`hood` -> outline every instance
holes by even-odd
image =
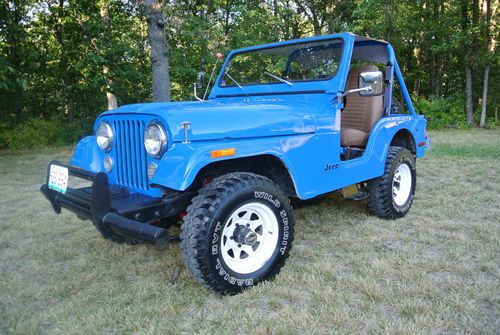
[[[280,136],[315,132],[315,121],[311,110],[305,103],[262,99],[254,101],[234,102],[211,101],[197,102],[150,103],[126,105],[112,111],[102,114],[102,116],[111,115],[116,116],[120,114],[139,114],[154,115],[163,121],[175,142],[180,142],[184,140],[184,129],[179,125],[185,121],[190,122],[189,141],[200,141],[222,139],[234,139],[254,137]]]

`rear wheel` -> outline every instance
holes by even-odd
[[[289,254],[293,237],[293,216],[289,200],[277,185],[265,177],[249,173],[232,173],[217,178],[201,189],[188,208],[181,234],[181,250],[183,258],[189,271],[198,282],[215,291],[222,293],[235,293],[275,276],[283,265]]]
[[[416,171],[414,155],[406,148],[395,146],[390,146],[386,161],[384,175],[368,182],[369,196],[368,202],[370,211],[374,214],[382,218],[389,219],[395,219],[405,216],[408,212],[412,204],[414,196],[416,183]]]

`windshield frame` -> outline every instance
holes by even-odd
[[[334,94],[343,90],[346,83],[354,42],[358,36],[348,32],[303,38],[246,47],[230,51],[224,59],[224,61],[217,75],[215,82],[210,91],[208,99],[213,100],[229,98],[248,98],[262,96],[280,96],[302,94]],[[328,81],[302,82],[295,82],[292,87],[284,83],[278,83],[271,85],[266,84],[260,85],[246,86],[242,89],[235,87],[219,87],[218,84],[224,73],[226,65],[234,54],[252,50],[263,49],[278,46],[314,41],[331,40],[329,39],[339,38],[343,40],[343,45],[342,60],[336,75]]]
[[[339,41],[340,56],[339,63],[337,70],[333,75],[323,78],[300,80],[289,80],[294,86],[298,84],[316,82],[325,82],[331,80],[337,76],[344,60],[346,44],[346,40],[340,36],[320,36],[325,38],[302,39],[291,41],[288,43],[281,43],[273,45],[263,45],[259,47],[253,47],[246,49],[237,50],[230,53],[221,70],[217,79],[217,85],[213,88],[224,89],[232,89],[237,88],[244,91],[246,87],[257,86],[280,85],[290,85],[280,81],[265,83],[240,83],[241,87],[234,85],[221,85],[228,67],[236,56],[241,55],[246,53],[257,52],[261,50],[280,48],[290,46],[301,44],[325,42],[325,43],[336,40]],[[288,57],[286,68],[283,70],[288,71],[291,61],[290,56],[297,53],[300,49],[295,49]],[[322,47],[319,45],[312,48]]]

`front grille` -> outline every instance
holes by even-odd
[[[145,122],[138,120],[117,120],[112,122],[116,133],[116,164],[117,182],[122,185],[145,190],[149,189],[147,178],[147,160],[143,137],[144,135]]]

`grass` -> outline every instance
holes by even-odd
[[[296,235],[291,257],[277,278],[234,296],[219,296],[205,290],[188,275],[180,257],[178,243],[163,251],[147,246],[120,245],[103,240],[88,221],[82,222],[66,210],[57,217],[38,190],[45,177],[47,163],[54,158],[65,160],[71,155],[71,148],[57,148],[35,151],[0,151],[0,334],[32,334],[107,333],[130,334],[322,334],[382,333],[399,334],[499,334],[500,324],[500,242],[500,152],[500,130],[430,131],[433,148],[424,159],[418,161],[418,185],[414,205],[406,217],[396,221],[384,221],[370,215],[364,202],[345,201],[336,193],[296,209]]]

